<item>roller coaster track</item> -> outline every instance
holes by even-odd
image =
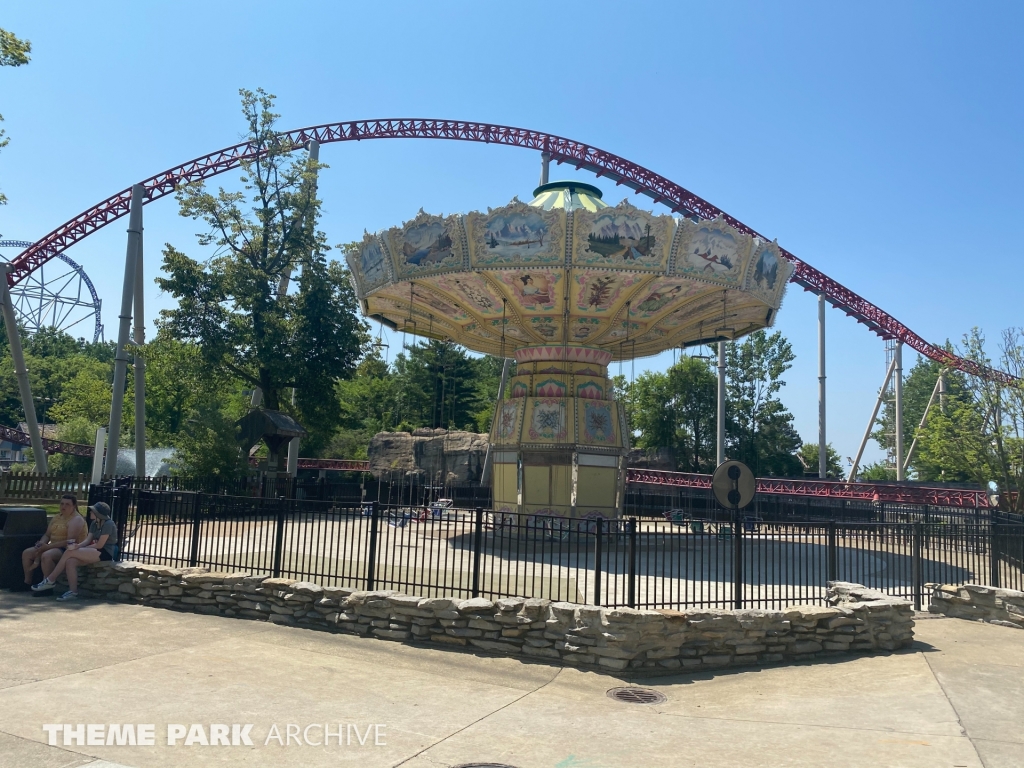
[[[704,220],[720,217],[742,232],[765,239],[770,239],[684,188],[647,169],[618,156],[573,140],[527,129],[473,122],[430,119],[385,119],[331,123],[279,133],[282,141],[299,148],[312,139],[321,144],[378,139],[435,139],[478,142],[520,147],[546,152],[552,160],[585,169],[631,189],[688,216]],[[957,356],[928,342],[877,306],[816,269],[783,248],[782,254],[796,266],[791,280],[808,291],[818,294],[884,339],[898,339],[925,356],[948,367],[980,377],[1009,384],[1017,380],[1009,374]],[[14,259],[8,280],[12,287],[31,272],[88,235],[128,213],[131,195],[130,186],[71,219],[26,249]],[[147,204],[172,193],[180,184],[204,180],[257,158],[260,149],[250,141],[214,152],[167,170],[144,181]]]
[[[821,499],[855,500],[876,502],[942,506],[977,509],[988,509],[990,505],[988,496],[984,490],[956,489],[886,483],[874,483],[776,478],[758,478],[756,487],[757,493]],[[629,468],[627,472],[627,483],[711,490],[712,475]]]

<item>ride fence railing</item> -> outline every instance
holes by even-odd
[[[980,522],[992,516],[993,510],[926,504],[801,496],[780,494],[758,493],[749,507],[744,510],[744,516],[759,521],[786,521],[833,520],[851,522],[937,523],[942,522]],[[625,498],[626,515],[646,516],[683,516],[716,519],[727,513],[719,506],[710,488],[676,488],[669,490],[655,490],[636,485],[627,487]]]
[[[852,581],[912,600],[918,608],[927,603],[926,583],[980,583],[1024,590],[1024,525],[983,522],[894,522],[709,520],[571,520],[538,516],[525,518],[494,515],[481,509],[423,511],[376,504],[344,505],[328,501],[262,498],[181,491],[157,491],[109,485],[92,487],[91,502],[103,498],[111,502],[122,533],[122,559],[178,567],[196,566],[313,581],[324,586],[394,590],[422,596],[540,598],[586,604],[645,608],[738,607],[777,609],[790,604],[824,602],[828,580]]]

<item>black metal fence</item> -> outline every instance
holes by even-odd
[[[122,558],[177,567],[198,566],[287,577],[361,589],[392,589],[425,596],[535,597],[608,606],[652,608],[715,607],[779,608],[793,603],[822,603],[828,580],[851,581],[926,605],[925,583],[981,583],[1024,590],[1024,525],[1014,522],[972,521],[895,521],[711,519],[580,521],[541,517],[507,520],[479,509],[428,512],[371,504],[357,505],[307,499],[264,498],[180,491],[164,491],[110,484],[92,487],[90,499],[111,501],[122,533]]]

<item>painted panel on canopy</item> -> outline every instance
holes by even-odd
[[[504,323],[504,334],[509,341],[515,341],[524,342],[531,338],[518,324],[514,318],[505,318]],[[503,321],[501,318],[490,320],[491,326],[491,330],[496,337],[500,339],[503,333],[502,325]],[[513,346],[519,346],[518,344]]]
[[[737,286],[741,283],[751,250],[752,238],[734,229],[720,219],[697,223],[685,218],[680,224],[675,262],[675,273],[727,286]]]
[[[783,257],[776,243],[759,242],[755,246],[744,288],[774,308],[779,307],[787,283],[794,270],[793,264]]]
[[[573,274],[575,311],[591,314],[610,315],[621,306],[629,295],[628,289],[649,276],[638,273],[595,271],[589,270]]]
[[[420,335],[428,336],[458,338],[462,333],[462,329],[459,325],[450,322],[425,308],[420,305],[415,305],[411,313],[407,302],[401,303],[389,297],[382,297],[378,294],[372,297],[368,301],[372,313],[382,313],[398,325],[400,330]]]
[[[628,340],[635,340],[647,330],[647,324],[630,321],[627,328],[626,320],[622,320],[611,324],[611,328],[605,335],[598,339],[598,343],[607,346],[612,343],[619,344]],[[628,358],[629,354],[629,348],[624,348],[623,352]]]
[[[404,277],[457,268],[463,266],[462,237],[458,216],[441,217],[428,214],[421,210],[415,218],[399,227],[390,228],[386,234],[389,247],[395,258],[398,275]]]
[[[576,343],[582,343],[587,341],[592,338],[597,338],[602,332],[607,321],[598,318],[584,317],[573,318],[570,327],[570,340]]]
[[[454,321],[458,322],[468,319],[469,315],[464,309],[442,294],[430,290],[421,284],[401,284],[386,288],[375,295],[375,297],[388,298],[407,306],[410,300],[427,315],[433,314],[447,317]]]
[[[574,213],[573,261],[577,264],[634,269],[662,269],[667,264],[674,230],[674,222],[671,216],[657,216],[637,208],[624,200],[617,206],[592,213],[585,210],[579,210]]]
[[[715,288],[704,283],[692,280],[679,278],[662,278],[656,280],[638,292],[633,298],[630,310],[631,318],[639,320],[646,320],[657,315],[665,313],[673,305],[681,302],[702,292],[716,291]]]
[[[493,288],[482,276],[472,273],[457,273],[434,278],[430,281],[446,292],[457,297],[469,310],[485,316],[501,315],[503,304],[502,299]]]
[[[517,309],[521,312],[529,314],[560,312],[561,302],[560,282],[563,277],[562,273],[549,270],[525,269],[498,272],[494,275],[506,286]]]
[[[710,326],[717,326],[723,317],[722,291],[716,291],[713,295],[697,297],[681,307],[675,310],[658,322],[658,326],[665,328],[675,328],[685,325],[690,321],[697,322],[699,318],[707,317],[708,330],[714,330]],[[728,297],[726,297],[726,307],[725,316],[727,320],[729,313],[728,304]]]
[[[562,339],[562,327],[561,318],[556,316],[529,317],[529,323],[528,328],[546,343],[550,343]]]
[[[389,275],[387,267],[387,256],[378,238],[374,235],[366,233],[362,242],[356,249],[346,254],[350,270],[355,277],[359,293],[364,296],[389,280]]]
[[[506,267],[520,265],[564,264],[565,236],[565,212],[557,210],[544,211],[515,200],[507,206],[491,210],[486,214],[471,211],[465,218],[465,222],[471,257],[471,264],[475,267]]]

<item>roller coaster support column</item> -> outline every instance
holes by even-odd
[[[109,424],[108,446],[103,474],[110,476],[115,475],[120,434],[128,359],[128,353],[135,289],[137,265],[142,241],[142,208],[146,190],[142,184],[135,184],[132,189],[124,279],[114,369],[112,400]]]
[[[100,484],[103,474],[103,461],[107,432],[106,428],[100,427],[96,432],[91,479],[91,484]]]
[[[903,407],[902,341],[896,341],[894,360],[895,366],[894,374],[895,378],[894,386],[895,392],[895,436],[897,481],[905,480],[904,462]]]
[[[144,310],[144,242],[140,239],[135,277],[134,294],[134,342],[136,346],[134,361],[135,429],[136,476],[146,476],[146,431],[145,408],[145,377],[146,363],[144,355],[139,352],[145,343]]]
[[[541,156],[542,160],[540,179],[540,185],[542,186],[549,183],[550,154],[544,151]]]
[[[47,456],[43,446],[32,397],[28,373],[25,363],[21,340],[8,283],[9,264],[0,264],[0,300],[11,353],[33,451],[37,473],[45,474],[47,470]]]
[[[726,369],[725,356],[725,342],[721,340],[718,344],[718,378],[717,401],[717,454],[716,466],[722,464],[725,460],[725,373]]]
[[[886,375],[879,393],[874,407],[856,456],[854,460],[849,474],[847,478],[847,482],[854,482],[856,479],[860,461],[874,425],[882,402],[886,392],[896,364],[895,357],[887,369]]]
[[[826,427],[826,373],[825,340],[825,298],[823,294],[818,295],[818,351],[819,373],[818,377],[819,387],[819,478],[824,480],[827,476],[827,450]]]

